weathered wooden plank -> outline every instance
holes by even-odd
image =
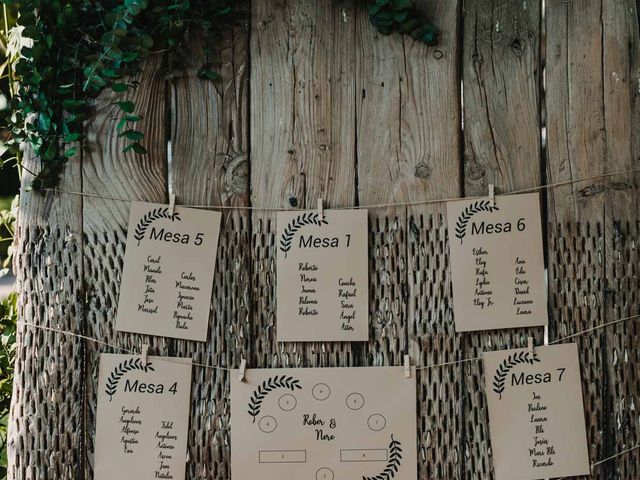
[[[461,142],[460,53],[462,45],[459,36],[462,24],[460,13],[462,2],[421,1],[418,6],[441,30],[438,47],[430,48],[407,37],[402,38],[405,67],[399,72],[402,78],[399,95],[400,142],[399,155],[405,163],[403,170],[413,176],[405,200],[414,201],[458,197],[461,192]],[[453,322],[445,204],[441,203],[407,208],[407,236],[405,245],[407,258],[407,319],[403,326],[406,332],[410,357],[417,366],[440,364],[458,358],[461,350],[460,336],[455,334]],[[458,365],[417,371],[418,395],[417,401],[418,415],[419,478],[458,478],[463,460],[459,443],[462,433],[460,392],[462,368]],[[389,159],[376,157],[372,161],[384,163]]]
[[[541,62],[540,57],[541,2],[477,0],[464,3],[464,22],[463,76],[464,94],[464,172],[464,191],[466,196],[487,195],[489,183],[494,183],[498,193],[541,185],[540,123],[539,100]],[[492,478],[493,470],[490,455],[489,430],[485,398],[482,362],[471,362],[464,365],[463,408],[465,419],[464,454],[467,459],[464,465],[463,478],[476,479]],[[483,351],[524,346],[528,336],[534,336],[539,345],[543,342],[543,328],[527,328],[463,334],[464,358],[480,357]]]
[[[221,77],[216,83],[196,77],[203,58],[198,45],[194,45],[190,57],[193,63],[186,72],[171,82],[172,161],[170,166],[178,204],[248,206],[248,50],[249,32],[246,18],[242,23],[224,32],[217,53],[220,62],[215,67]],[[251,258],[249,215],[247,211],[223,210],[211,311],[209,318],[209,338],[207,342],[176,340],[172,350],[173,355],[193,358],[196,363],[234,368],[249,354],[249,325]],[[228,372],[195,366],[194,371],[187,471],[187,478],[230,479],[230,388]]]
[[[71,479],[76,478],[77,469],[82,467],[85,457],[83,432],[84,342],[76,338],[21,325],[18,330],[12,405],[7,445],[9,460],[8,478],[18,480],[49,478]],[[33,177],[27,171],[36,172],[40,169],[39,162],[30,152],[24,158],[24,173],[18,223],[15,265],[17,277],[16,289],[19,293],[19,321],[80,334],[84,334],[81,196],[27,191]],[[81,191],[81,154],[70,159],[63,173],[59,188],[72,191]]]
[[[317,199],[322,197],[327,208],[353,205],[355,180],[354,157],[354,53],[351,44],[355,28],[352,2],[317,2],[310,0],[273,1],[257,0],[253,4],[251,46],[251,202],[254,207],[288,208],[292,207],[315,208]],[[344,366],[355,364],[352,345],[332,343],[280,343],[276,342],[275,266],[276,254],[275,229],[275,212],[253,212],[253,292],[252,337],[253,349],[250,365],[261,367],[292,366]]]
[[[551,183],[637,167],[637,139],[638,29],[635,3],[631,1],[593,2],[583,5],[555,1],[550,3],[547,17],[548,45],[547,105],[549,140],[547,173]],[[549,234],[556,260],[551,264],[550,287],[555,294],[550,305],[558,318],[553,336],[561,336],[638,312],[638,303],[633,301],[638,282],[633,277],[637,263],[636,245],[638,240],[638,176],[627,176],[596,179],[549,191]],[[638,443],[639,436],[636,407],[638,400],[638,352],[633,346],[638,340],[638,324],[634,322],[599,331],[592,336],[579,339],[590,447],[592,461],[607,457]],[[592,478],[632,478],[638,475],[638,451],[596,467]]]
[[[85,126],[86,138],[82,173],[83,191],[93,194],[115,196],[121,198],[157,202],[166,202],[167,169],[166,142],[166,95],[163,55],[154,55],[145,65],[137,88],[126,96],[135,102],[137,111],[143,118],[138,129],[144,133],[148,155],[122,154],[125,141],[117,136],[116,126],[121,114],[114,102],[122,97],[105,92],[97,100],[95,113]],[[84,270],[87,328],[87,335],[104,342],[139,351],[142,343],[148,344],[152,355],[167,354],[168,339],[115,331],[115,320],[125,246],[130,202],[85,196],[82,211],[84,238]],[[92,478],[99,352],[114,350],[94,344],[88,344],[85,357],[86,367],[86,389],[85,402],[87,453],[89,461],[85,470],[86,478]]]
[[[629,0],[602,2],[603,54],[603,94],[606,135],[606,168],[610,171],[621,171],[639,168],[640,125],[638,121],[640,110],[637,101],[640,82],[640,42],[637,3]],[[603,183],[607,186],[605,205],[605,279],[606,320],[613,320],[640,313],[638,294],[640,290],[640,277],[637,270],[640,263],[637,245],[640,240],[640,174],[611,178]],[[606,366],[607,406],[609,428],[606,443],[612,454],[640,444],[640,425],[636,408],[640,401],[640,320],[629,324],[619,325],[607,331],[605,357]],[[640,478],[640,452],[636,451],[600,468],[610,475],[626,478]]]

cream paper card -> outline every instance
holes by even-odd
[[[101,354],[100,359],[94,469],[94,480],[114,480],[165,479],[184,480],[190,403],[191,375],[192,367],[190,359],[170,359],[166,357],[148,357],[146,366],[139,355]]]
[[[176,207],[172,215],[167,205],[136,202],[132,202],[131,207],[116,326],[116,330],[193,340],[206,341],[221,216],[220,212]]]
[[[241,382],[235,372],[231,377],[231,479],[236,480],[280,480],[287,479],[332,480],[349,479],[378,480],[415,480],[417,476],[416,427],[416,394],[415,369],[410,378],[405,378],[403,367],[350,368],[255,369],[246,371],[245,383]]]
[[[539,194],[507,195],[495,197],[495,206],[491,206],[488,198],[447,202],[447,212],[453,288],[453,302],[456,331],[470,331],[543,325],[547,324],[546,287],[539,198]]]
[[[278,243],[277,274],[277,341],[368,341],[368,219],[366,210],[325,210],[323,220],[317,211],[277,212]]]
[[[532,355],[527,349],[518,349],[484,353],[485,380],[489,415],[492,453],[496,480],[530,480],[570,476],[589,475],[590,471],[586,435],[580,371],[577,346],[573,343],[554,346],[536,347]]]

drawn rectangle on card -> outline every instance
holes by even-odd
[[[322,215],[317,211],[286,211],[277,213],[278,250],[277,265],[277,341],[368,341],[368,219],[366,210],[325,210]]]
[[[94,475],[95,480],[137,480],[143,478],[171,478],[175,480],[184,480],[190,405],[191,375],[192,367],[190,359],[149,356],[145,365],[140,355],[101,354],[99,371],[96,428]]]
[[[306,450],[261,450],[259,453],[259,463],[306,463]]]
[[[248,369],[245,373],[245,382],[240,381],[237,374],[231,374],[231,477],[235,480],[280,480],[284,478],[303,478],[325,480],[344,478],[376,478],[385,472],[393,472],[389,480],[416,480],[417,470],[415,368],[411,378],[405,378],[404,367],[358,367],[342,368]],[[301,460],[299,462],[282,462],[282,455],[287,459]],[[302,463],[302,453],[291,453],[302,449],[306,452]]]
[[[546,283],[542,237],[539,193],[496,196],[494,207],[488,198],[459,200],[447,203],[447,216],[451,262],[454,314],[456,331],[471,331],[546,325],[548,321]]]
[[[490,434],[494,468],[496,480],[511,480],[515,478],[525,480],[586,475],[590,473],[578,352],[576,343],[550,346],[536,347],[533,353],[527,349],[518,349],[484,353],[485,380],[490,424]]]
[[[344,449],[340,451],[340,462],[386,462],[388,459],[388,449]]]
[[[172,213],[167,205],[138,202],[132,202],[131,207],[123,272],[120,288],[116,326],[116,330],[193,340],[206,341],[221,217],[219,212],[178,207]]]

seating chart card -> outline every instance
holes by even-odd
[[[326,210],[323,217],[316,211],[277,212],[278,247],[277,272],[277,341],[368,341],[368,219],[366,210]]]
[[[116,324],[116,330],[193,340],[206,341],[221,216],[220,212],[176,207],[173,214],[167,205],[133,202],[131,208]]]
[[[406,378],[402,367],[355,368],[247,369],[245,382],[241,382],[236,373],[231,376],[231,479],[236,480],[280,480],[284,479],[317,480],[361,479],[366,480],[415,480],[417,476],[416,427],[416,394],[415,369],[410,378]]]
[[[547,324],[547,303],[539,196],[534,194],[497,196],[493,207],[488,198],[447,202],[447,211],[453,290],[453,302],[456,331],[470,331],[543,325]]]
[[[172,359],[165,357],[148,357],[146,365],[139,355],[101,354],[99,372],[94,471],[94,480],[185,479],[192,365],[190,359]]]
[[[576,343],[553,346],[538,347],[531,353],[527,348],[484,353],[485,380],[488,403],[492,452],[496,480],[529,480],[586,475],[590,473],[578,353]]]

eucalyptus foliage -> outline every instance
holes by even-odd
[[[17,151],[19,145],[27,142],[40,159],[41,167],[32,184],[35,189],[55,187],[65,163],[77,154],[82,137],[82,125],[90,113],[91,99],[107,88],[122,94],[136,85],[134,79],[144,59],[155,52],[166,53],[171,63],[177,64],[186,56],[185,49],[194,33],[203,40],[205,60],[199,75],[213,81],[218,77],[212,68],[214,46],[220,32],[235,16],[248,9],[248,1],[220,0],[1,0],[18,8],[18,24],[23,37],[27,39],[14,66],[17,84],[12,100],[13,115],[10,122],[12,148]],[[416,11],[415,0],[359,0],[367,10],[372,23],[383,35],[397,31],[429,44],[436,43],[437,30]],[[123,116],[118,125],[119,135],[129,140],[124,150],[144,155],[143,134],[135,125],[141,120],[131,100],[116,102]]]

